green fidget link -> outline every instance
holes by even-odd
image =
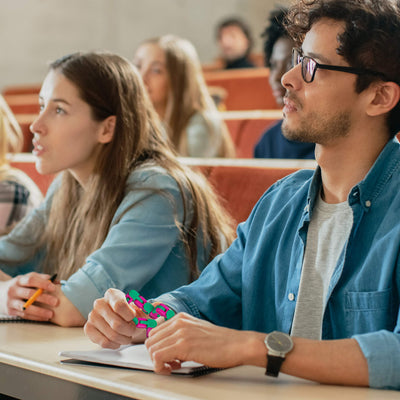
[[[135,306],[141,310],[148,315],[152,319],[140,318],[142,317],[136,318],[138,317],[133,318],[133,321],[138,328],[146,328],[147,337],[151,329],[157,327],[157,322],[155,319],[159,317],[163,317],[167,320],[171,318],[175,315],[175,312],[165,305],[166,304],[161,303],[155,306],[150,303],[135,290],[131,290],[126,296],[128,303],[133,302]]]

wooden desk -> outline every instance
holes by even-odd
[[[216,399],[245,400],[262,399],[307,399],[342,400],[346,399],[357,400],[380,400],[399,399],[399,393],[394,391],[383,391],[360,388],[355,388],[321,385],[281,374],[279,379],[265,377],[263,369],[252,367],[238,367],[195,378],[182,376],[160,376],[153,373],[110,367],[61,364],[58,352],[64,350],[79,350],[97,348],[84,336],[82,328],[63,328],[45,324],[27,324],[5,323],[0,325],[0,392],[17,398],[33,400],[54,399],[60,400],[83,399],[107,400],[132,398],[139,399],[175,400]]]

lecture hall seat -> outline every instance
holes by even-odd
[[[253,158],[254,154],[254,148],[258,141],[266,130],[268,128],[278,122],[282,117],[282,110],[259,110],[257,111],[233,111],[221,112],[221,116],[225,122],[227,126],[235,146],[236,154],[236,158]]]
[[[221,87],[226,90],[227,94],[224,103],[226,110],[254,110],[277,109],[277,105],[268,81],[269,75],[269,68],[251,68],[249,69],[223,70],[221,71],[204,71],[203,73],[208,86],[217,87]]]

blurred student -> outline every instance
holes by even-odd
[[[42,202],[43,197],[40,191],[33,181],[22,171],[18,169],[10,167],[7,153],[17,153],[21,151],[23,144],[23,135],[19,125],[3,97],[0,95],[0,234],[3,234],[10,230],[14,224],[20,220],[28,213]]]
[[[180,163],[160,132],[159,121],[147,96],[139,74],[130,62],[116,55],[105,53],[76,53],[59,59],[52,63],[39,93],[40,114],[31,126],[37,170],[43,174],[61,173],[49,189],[44,203],[31,213],[6,236],[0,240],[0,266],[3,271],[0,278],[0,312],[33,320],[47,320],[63,326],[78,326],[83,325],[95,299],[102,296],[108,287],[115,286],[121,289],[139,288],[146,296],[153,296],[195,279],[202,268],[231,241],[232,237],[228,219],[205,180]],[[35,303],[23,311],[23,304],[39,288],[46,290]],[[53,284],[47,280],[56,271],[61,282]]]
[[[291,69],[292,62],[291,60],[294,43],[288,34],[284,25],[285,16],[288,9],[281,8],[272,11],[269,17],[269,24],[262,35],[266,38],[264,45],[265,65],[270,68],[269,82],[277,104],[282,107],[285,90],[281,82],[281,78],[287,71]],[[315,159],[314,152],[315,144],[288,140],[282,133],[282,119],[279,122],[266,130],[259,141],[256,145],[254,151],[254,158]]]
[[[255,66],[250,57],[251,49],[252,51],[253,41],[250,29],[244,21],[238,18],[230,18],[224,20],[217,25],[216,33],[217,41],[224,69],[254,68]]]
[[[141,74],[151,100],[173,145],[181,156],[200,157],[234,157],[234,147],[226,126],[222,120],[208,91],[204,80],[198,55],[193,45],[188,41],[172,35],[167,35],[159,38],[147,40],[140,45],[134,56],[134,62]]]

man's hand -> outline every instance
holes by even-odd
[[[106,348],[117,349],[122,345],[143,342],[145,338],[145,329],[137,329],[133,321],[133,317],[148,317],[147,315],[135,309],[128,304],[126,300],[125,295],[122,291],[115,289],[109,289],[105,294],[104,298],[98,299],[94,302],[94,307],[88,317],[88,320],[84,327],[85,334],[94,342]]]
[[[265,334],[254,332],[233,330],[217,326],[184,313],[179,313],[174,317],[153,329],[145,343],[148,349],[154,364],[155,372],[159,373],[168,374],[174,369],[180,368],[180,363],[184,361],[194,361],[212,367],[224,368],[247,364],[266,366],[266,349],[263,341]]]
[[[54,313],[50,308],[58,305],[59,301],[55,293],[56,285],[49,281],[50,275],[33,272],[27,274],[18,276],[14,278],[0,282],[0,312],[10,315],[15,315],[27,319],[39,321],[48,321],[53,317]],[[37,299],[36,301],[25,310],[22,309],[25,303],[38,289],[43,289],[44,291]]]

